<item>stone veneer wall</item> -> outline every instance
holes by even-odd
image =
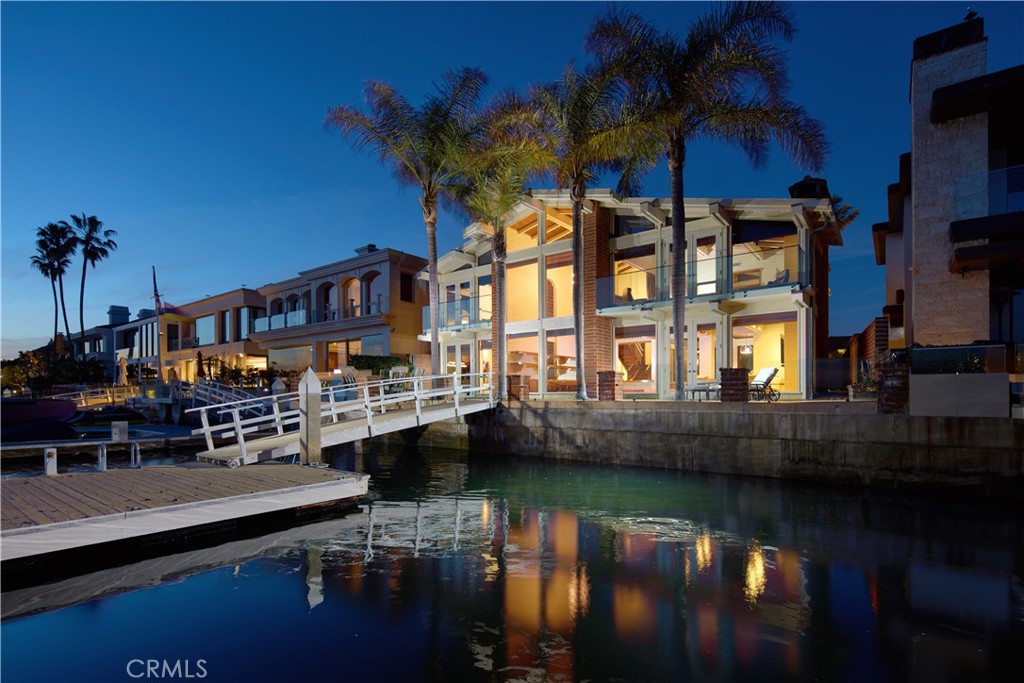
[[[612,465],[648,466],[688,471],[757,476],[827,483],[926,488],[981,487],[983,494],[1024,497],[1024,421],[992,418],[942,418],[876,414],[875,402],[798,403],[777,405],[675,402],[643,400],[611,402],[513,401],[490,413],[477,413],[455,421],[432,424],[418,435],[423,446],[468,449],[478,452],[582,461]],[[389,439],[403,440],[397,433]]]
[[[986,40],[913,61],[911,81],[912,129],[912,260],[911,267],[912,297],[912,342],[927,345],[962,344],[989,337],[989,278],[987,270],[960,274],[948,270],[954,248],[949,237],[949,225],[952,220],[988,215],[988,113],[982,113],[938,124],[931,124],[930,115],[933,93],[937,88],[983,75],[986,70]]]

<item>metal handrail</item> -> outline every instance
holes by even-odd
[[[321,403],[320,418],[335,423],[347,413],[358,412],[364,414],[371,429],[375,413],[385,414],[387,406],[414,400],[417,417],[421,416],[424,401],[442,400],[451,395],[457,411],[466,395],[486,393],[489,402],[494,403],[493,378],[491,373],[468,373],[463,375],[412,376],[337,386],[329,384],[321,387],[320,398]],[[289,392],[274,395],[191,408],[185,412],[199,412],[202,427],[192,430],[192,435],[205,437],[207,450],[215,450],[214,438],[235,438],[244,462],[247,454],[245,435],[271,431],[283,436],[286,427],[300,423],[300,412],[298,406],[300,392]],[[253,409],[257,403],[264,407],[264,414],[243,419],[242,413]],[[353,390],[357,391],[357,399],[339,400],[336,394]],[[231,418],[219,424],[210,424],[211,412]],[[411,384],[411,389],[394,390]]]

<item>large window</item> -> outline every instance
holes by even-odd
[[[718,257],[718,251],[716,247],[716,239],[714,235],[696,238],[695,269],[696,285],[695,290],[697,296],[717,293]]]
[[[732,232],[732,289],[744,289],[797,282],[799,265],[796,226],[792,222],[748,221],[735,221]]]
[[[547,371],[547,392],[568,392],[576,390],[577,370],[577,360],[575,348],[575,333],[570,329],[550,330],[546,333]]]
[[[736,317],[733,321],[733,366],[747,369],[752,375],[764,368],[773,367],[779,369],[771,386],[781,391],[799,391],[799,379],[800,365],[797,361],[798,353],[798,331],[797,316],[795,312]]]
[[[525,333],[508,335],[507,346],[507,375],[524,375],[529,377],[530,392],[538,392],[538,364],[539,360],[538,347],[538,337],[536,333]]]
[[[564,253],[546,257],[546,288],[544,300],[544,317],[572,316],[572,309],[573,276],[572,269],[572,253]]]
[[[280,371],[303,371],[313,364],[312,350],[311,346],[306,345],[302,346],[279,349],[272,349],[268,351],[268,362],[270,366],[275,368]]]
[[[215,332],[215,317],[213,314],[196,318],[195,323],[195,335],[197,342],[197,346],[211,345],[216,343]]]
[[[536,258],[528,261],[508,265],[506,269],[507,297],[507,322],[534,320],[538,319],[538,294],[537,290],[538,264]]]
[[[656,333],[654,325],[619,327],[615,328],[616,370],[624,376],[624,392],[652,393],[656,390],[655,381],[656,372],[655,361],[655,337]]]
[[[366,355],[385,355],[384,346],[384,339],[383,334],[375,334],[371,335],[364,335],[361,339],[361,345],[362,353]]]
[[[655,245],[651,244],[617,250],[614,254],[614,272],[615,284],[614,299],[616,303],[628,303],[634,301],[659,300],[658,291]]]

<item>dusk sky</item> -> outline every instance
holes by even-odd
[[[119,250],[87,276],[85,326],[105,323],[108,305],[152,308],[151,266],[155,266],[165,300],[177,306],[244,285],[254,288],[295,276],[301,270],[347,258],[365,243],[426,255],[426,241],[415,188],[401,186],[372,154],[358,153],[322,124],[328,106],[361,102],[365,79],[388,80],[417,105],[446,69],[475,65],[488,73],[494,90],[555,80],[569,60],[584,63],[583,36],[606,3],[3,3],[0,9],[2,264],[2,358],[45,344],[53,332],[50,282],[29,267],[37,227],[86,212],[118,231]],[[789,48],[792,98],[823,122],[832,148],[822,172],[832,191],[861,210],[861,217],[845,234],[846,245],[832,250],[832,335],[860,332],[884,305],[883,269],[874,265],[870,225],[886,219],[886,185],[897,180],[899,155],[909,150],[909,72],[913,39],[962,20],[968,3],[794,3],[798,32]],[[740,152],[717,142],[693,145],[684,171],[688,197],[787,197],[787,187],[806,173],[774,148],[765,167],[754,170]],[[969,3],[985,19],[990,72],[1024,63],[1024,3]],[[708,3],[629,3],[641,15],[684,37],[692,18],[710,8]],[[438,225],[440,253],[459,246],[464,219],[445,212]],[[77,331],[81,261],[74,261],[65,284],[71,330]],[[667,172],[663,164],[645,179],[643,195],[668,197]]]

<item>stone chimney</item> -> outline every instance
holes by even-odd
[[[108,309],[108,321],[109,325],[120,325],[128,322],[130,318],[130,312],[128,308],[124,306],[111,305]]]

